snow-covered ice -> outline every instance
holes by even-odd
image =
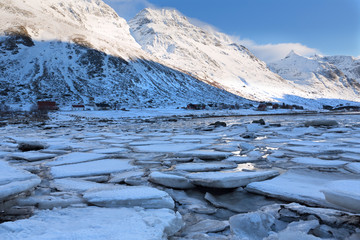
[[[237,164],[236,164],[232,162],[208,162],[204,163],[184,163],[175,165],[174,168],[175,170],[193,172],[198,172],[215,171],[225,169],[233,169],[237,167]]]
[[[92,176],[126,171],[138,168],[130,164],[130,160],[122,159],[102,159],[104,160],[99,160],[74,164],[70,164],[58,166],[51,167],[51,173],[54,178],[77,177]]]
[[[355,162],[351,163],[348,163],[345,167],[345,169],[351,172],[356,174],[360,174],[360,162]]]
[[[315,158],[309,157],[296,157],[298,158],[293,158],[291,161],[296,163],[305,165],[310,166],[315,166],[332,167],[338,167],[343,166],[349,162],[338,160],[323,160]]]
[[[135,207],[137,206],[145,208],[157,209],[166,208],[173,209],[175,205],[173,199],[165,192],[154,188],[143,186],[133,186],[129,187],[125,186],[119,187],[112,187],[101,189],[97,189],[90,191],[86,192],[83,197],[90,203],[98,206],[107,207]]]
[[[160,172],[152,172],[149,176],[149,180],[154,183],[173,188],[178,189],[188,189],[196,187],[186,178],[186,177],[178,175],[168,173]]]
[[[37,151],[30,151],[28,152],[19,152],[10,154],[10,157],[14,159],[16,159],[25,160],[30,162],[43,160],[47,159],[51,159],[57,156],[57,154],[42,153]]]
[[[348,210],[356,212],[360,212],[360,178],[355,180],[344,180],[332,181],[325,185],[324,189],[321,191],[324,193],[326,201],[332,203]]]
[[[153,209],[131,208],[109,208],[88,207],[84,208],[71,208],[39,211],[32,217],[28,219],[12,222],[8,222],[0,224],[0,234],[4,240],[17,239],[31,239],[35,240],[62,239],[69,239],[86,240],[91,239],[95,240],[106,239],[112,240],[129,239],[141,239],[146,240],[165,239],[178,231],[182,226],[182,222],[181,215],[168,209]]]
[[[71,192],[77,192],[81,193],[92,189],[102,188],[107,187],[107,185],[89,181],[84,180],[75,178],[63,178],[61,179],[53,179],[55,180],[51,182],[51,187],[56,189],[60,191]]]
[[[236,172],[215,172],[193,173],[187,174],[187,176],[193,184],[202,186],[206,187],[217,188],[235,188],[245,186],[252,182],[261,181],[265,180],[272,177],[277,176],[279,173],[273,170],[271,171],[245,172],[240,171]]]
[[[25,192],[32,189],[40,184],[41,180],[38,176],[12,166],[6,162],[0,159],[0,201],[3,201],[7,199],[20,193]]]
[[[205,160],[221,160],[229,157],[233,154],[228,152],[223,152],[211,150],[194,150],[192,151],[187,151],[179,152],[175,153],[175,156],[178,157],[196,157]]]
[[[302,203],[313,206],[318,206],[343,209],[342,207],[336,206],[325,200],[323,192],[328,189],[327,185],[333,181],[351,179],[351,176],[349,177],[344,174],[336,173],[338,174],[330,174],[307,170],[290,170],[283,174],[270,180],[259,182],[254,182],[247,185],[246,190],[252,192],[288,201]]]
[[[76,163],[92,161],[106,158],[106,155],[104,154],[95,153],[77,152],[73,152],[56,158],[54,161],[47,163],[48,166],[56,166],[68,164],[72,164]]]

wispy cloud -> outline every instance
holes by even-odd
[[[238,36],[229,36],[231,40],[242,45],[246,47],[256,56],[267,63],[270,63],[285,58],[289,52],[293,50],[298,54],[304,56],[310,56],[316,54],[322,54],[319,50],[312,48],[306,46],[300,43],[279,43],[275,44],[271,43],[262,45],[257,43],[252,40],[248,39],[242,39]],[[194,18],[188,18],[191,23],[205,30],[212,32],[219,32],[220,30],[215,27],[211,25]]]
[[[148,7],[154,8],[155,6],[152,4],[147,0],[104,0],[104,2],[111,6],[118,14],[121,17],[127,19],[125,20],[129,20],[133,17],[141,10]]]
[[[288,43],[270,44],[260,45],[251,40],[244,40],[238,39],[237,42],[243,45],[249,49],[252,53],[260,59],[268,63],[276,61],[286,57],[289,52],[293,50],[298,54],[304,56],[310,56],[316,54],[322,54],[319,50],[312,48],[306,46],[300,43]]]

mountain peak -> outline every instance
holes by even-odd
[[[152,22],[157,24],[161,23],[168,26],[179,26],[188,25],[189,23],[188,19],[178,11],[175,9],[161,9],[149,8],[145,8],[134,17],[134,19],[147,19],[146,23]]]
[[[286,58],[297,57],[302,57],[293,50],[291,50],[287,55],[285,58],[286,60]]]

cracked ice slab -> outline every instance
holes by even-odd
[[[237,164],[232,162],[213,162],[209,163],[188,163],[178,164],[174,166],[175,171],[176,170],[192,172],[199,172],[214,171],[224,169],[233,169],[237,167]]]
[[[233,155],[232,153],[227,152],[223,152],[211,150],[195,150],[193,151],[183,151],[173,154],[177,157],[183,158],[186,157],[196,157],[205,160],[220,160],[225,159]]]
[[[145,240],[162,239],[166,239],[176,233],[183,225],[181,215],[168,209],[153,209],[131,208],[109,208],[88,207],[84,208],[74,208],[58,209],[50,211],[38,211],[32,218],[0,224],[0,234],[3,239],[36,239],[40,240],[51,239],[76,239],[80,240],[93,239],[140,239]]]
[[[0,202],[20,193],[27,191],[37,186],[42,181],[39,177],[24,170],[13,167],[4,161],[0,161]]]
[[[173,188],[180,189],[188,189],[196,187],[186,178],[186,177],[173,174],[171,174],[160,172],[152,172],[149,176],[149,180],[154,183]]]
[[[191,173],[186,175],[191,182],[196,185],[213,188],[235,188],[245,186],[252,182],[261,181],[265,180],[272,177],[279,175],[278,171],[271,170],[269,171],[245,172],[240,171],[238,172],[213,172],[195,173]]]
[[[74,152],[59,157],[54,160],[54,161],[47,163],[48,166],[55,166],[68,164],[72,164],[76,163],[92,161],[106,158],[106,155],[104,154],[92,153],[78,152]]]
[[[328,183],[322,192],[323,192],[327,201],[334,204],[353,212],[360,213],[360,180],[344,180],[332,181]]]
[[[52,167],[50,172],[54,178],[76,177],[80,177],[93,176],[107,174],[127,171],[132,170],[138,168],[130,164],[130,160],[122,159],[102,159],[104,160],[99,160],[87,162],[57,166]]]
[[[61,191],[70,192],[84,192],[91,189],[102,188],[103,188],[107,186],[112,186],[112,184],[103,184],[74,178],[64,178],[60,179],[55,179],[55,180],[51,182],[51,187]]]
[[[332,167],[340,167],[348,163],[349,162],[338,160],[322,160],[317,158],[307,157],[297,157],[295,158],[294,158],[290,161],[300,164],[302,164],[310,166],[315,166]]]
[[[289,170],[289,171],[277,177],[267,181],[250,183],[246,188],[247,191],[288,201],[302,203],[312,206],[317,206],[328,207],[338,209],[344,209],[326,201],[323,192],[329,190],[328,184],[333,181],[340,180],[348,180],[352,177],[342,174],[334,174],[336,173],[329,174],[316,171],[306,170]]]
[[[16,159],[25,160],[30,162],[37,161],[54,158],[55,157],[59,155],[55,154],[43,153],[35,151],[34,151],[31,151],[27,152],[23,152],[13,153],[9,155],[11,158]]]
[[[184,143],[180,144],[176,143],[168,143],[164,144],[152,144],[140,146],[133,146],[134,151],[137,152],[153,152],[166,153],[170,153],[186,151],[193,150],[201,148],[207,147],[210,145],[206,144]]]
[[[105,207],[139,207],[155,209],[166,208],[173,209],[175,205],[173,199],[166,192],[159,190],[155,188],[144,186],[133,186],[129,187],[125,186],[120,186],[116,187],[113,187],[95,190],[87,192],[83,195],[84,199],[90,203],[98,206]]]

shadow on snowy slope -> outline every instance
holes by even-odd
[[[202,82],[184,73],[155,62],[144,59],[136,59],[128,62],[122,58],[106,54],[92,48],[90,44],[81,41],[77,44],[57,41],[44,41],[38,42],[34,41],[27,35],[14,34],[0,37],[0,90],[0,101],[24,103],[34,102],[38,100],[54,100],[59,103],[80,102],[88,102],[92,100],[96,102],[108,102],[133,105],[144,105],[160,106],[168,104],[204,103],[211,102],[222,102],[231,103],[248,101],[240,97]]]

